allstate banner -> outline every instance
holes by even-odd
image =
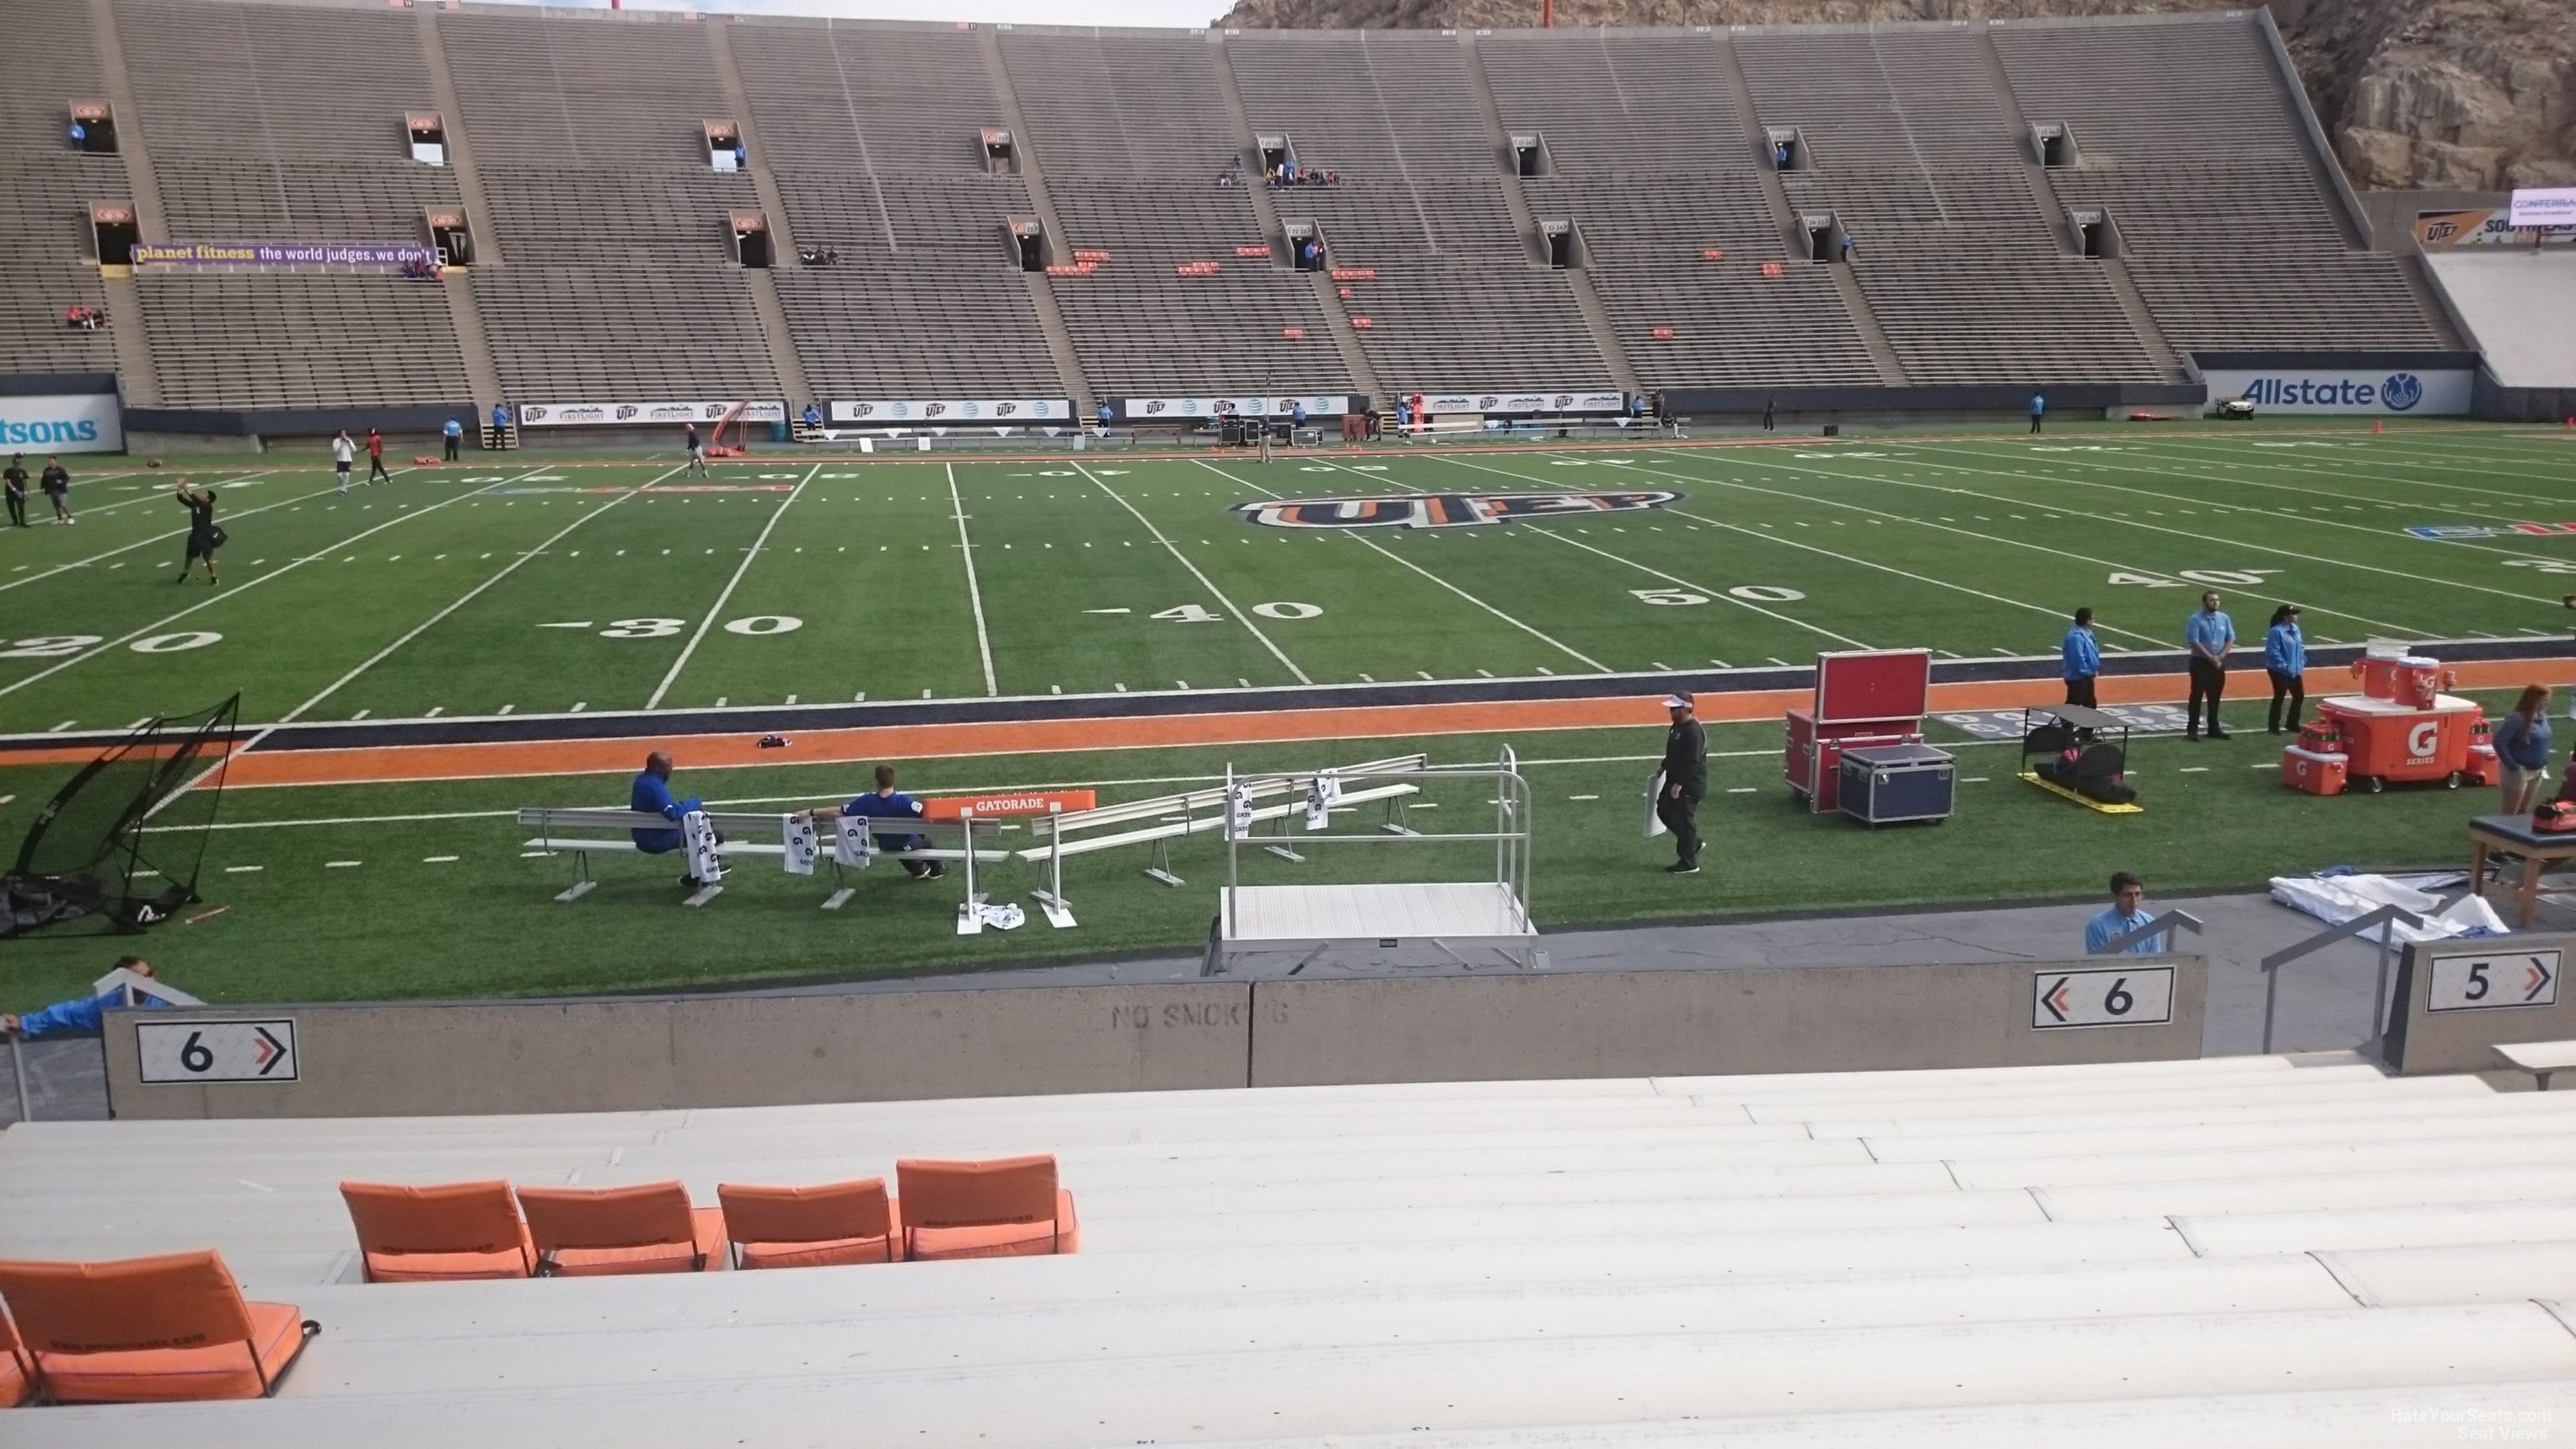
[[[1118,400],[1123,417],[1131,421],[1168,421],[1178,419],[1212,418],[1228,407],[1240,415],[1284,417],[1292,415],[1301,404],[1310,418],[1337,417],[1359,410],[1355,399],[1342,395],[1312,395],[1272,397],[1129,397]]]
[[[1424,393],[1422,409],[1435,418],[1443,414],[1502,414],[1507,415],[1623,413],[1627,408],[1627,399],[1621,392],[1526,389],[1514,391],[1495,391]]]
[[[658,401],[607,403],[529,403],[517,409],[517,421],[521,427],[717,423],[740,407],[743,423],[781,423],[787,416],[783,401],[758,401],[745,404],[737,401]]]
[[[2399,369],[2291,369],[2209,369],[2203,374],[2212,400],[2246,398],[2261,412],[2288,414],[2353,414],[2391,416],[2463,416],[2470,411],[2474,373],[2466,369],[2416,371]]]
[[[2517,228],[2576,227],[2576,187],[2518,188],[2510,194],[2510,224]]]
[[[877,399],[829,402],[826,416],[832,423],[868,425],[1002,421],[1063,420],[1070,417],[1070,402],[1061,399]]]
[[[132,249],[131,262],[137,266],[219,266],[242,267],[349,266],[397,267],[409,262],[434,266],[438,260],[436,249],[425,244],[355,243],[286,240],[278,241],[229,241],[138,243]]]
[[[114,393],[82,395],[0,396],[0,450],[57,453],[115,452],[124,449],[120,400]]]

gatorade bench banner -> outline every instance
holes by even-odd
[[[829,402],[825,413],[833,424],[881,425],[893,424],[979,422],[1064,421],[1071,417],[1070,403],[1064,399],[879,399]]]
[[[969,808],[979,818],[1041,815],[1093,809],[1096,803],[1096,791],[1080,789],[1029,791],[970,797],[944,797],[923,800],[924,818],[935,820],[956,820]]]
[[[0,396],[0,452],[62,454],[122,451],[124,444],[120,399],[111,394]],[[31,462],[28,469],[31,474],[37,470]]]
[[[720,422],[740,406],[742,422],[765,424],[783,422],[787,415],[784,402],[680,401],[608,403],[533,403],[519,407],[516,420],[521,427],[676,424],[695,422],[705,426]]]
[[[1302,405],[1310,419],[1341,416],[1362,410],[1361,400],[1342,395],[1269,397],[1131,397],[1119,399],[1119,414],[1132,423],[1212,418],[1227,410],[1243,416],[1289,417]]]
[[[223,241],[139,243],[131,248],[131,262],[138,267],[220,267],[283,268],[325,266],[397,267],[407,264],[439,265],[437,249],[421,244],[282,241]]]
[[[1626,395],[1615,391],[1584,392],[1532,389],[1506,392],[1486,391],[1476,392],[1425,393],[1422,408],[1436,419],[1443,414],[1513,415],[1566,414],[1617,414],[1627,411]]]
[[[2460,416],[2470,412],[2474,374],[2466,369],[2413,371],[2400,369],[2211,369],[2203,372],[2211,402],[2240,398],[2253,402],[2258,413],[2303,415],[2326,414],[2393,416]]]

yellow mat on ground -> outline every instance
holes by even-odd
[[[2018,778],[2047,792],[2071,801],[2096,812],[2111,815],[2143,814],[2143,807],[2133,803],[2112,803],[2095,800],[2042,777],[2035,772],[2026,771],[2019,774]]]

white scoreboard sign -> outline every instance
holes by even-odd
[[[209,1082],[295,1082],[299,1074],[294,1021],[290,1018],[232,1021],[143,1022],[136,1025],[141,1079],[144,1084],[185,1084]]]
[[[2171,1022],[2176,968],[2166,965],[2139,968],[2040,972],[2035,975],[2031,1025],[2034,1030],[2152,1025]]]
[[[2433,956],[2429,973],[2427,1011],[2435,1012],[2548,1006],[2557,1003],[2563,952],[2552,948],[2526,951],[2494,951]]]

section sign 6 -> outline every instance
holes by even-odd
[[[2171,1022],[2175,967],[2148,966],[2115,970],[2041,971],[2034,975],[2031,1026],[2034,1030],[2157,1025]]]

